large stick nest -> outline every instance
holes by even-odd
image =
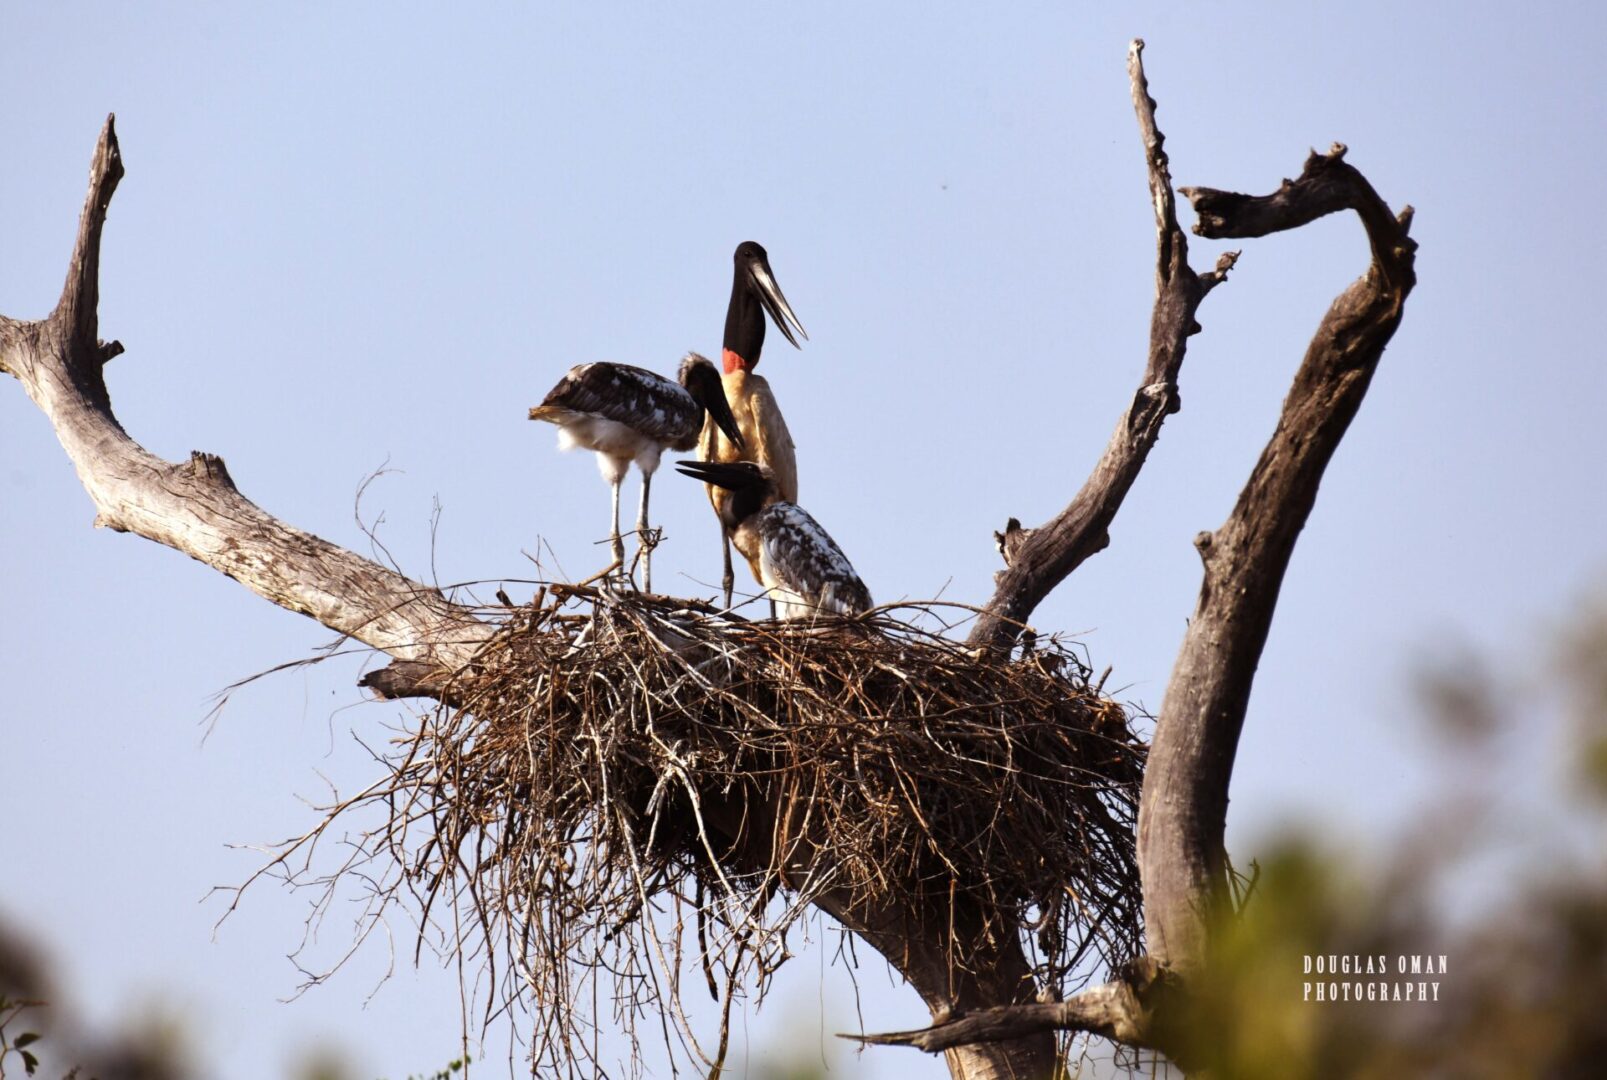
[[[593,1060],[599,974],[615,981],[600,993],[624,1024],[651,1005],[673,1018],[683,1048],[707,1059],[724,1056],[699,1045],[679,1006],[683,968],[725,1003],[746,990],[759,994],[786,953],[786,932],[811,906],[939,943],[953,970],[963,971],[981,942],[1022,939],[1039,986],[1059,993],[1138,952],[1139,886],[1132,844],[1144,750],[1123,707],[1093,692],[1086,663],[1058,641],[1036,643],[1022,659],[982,659],[934,629],[943,608],[909,606],[856,621],[811,624],[745,621],[692,602],[556,588],[508,614],[506,629],[388,757],[392,777],[354,801],[383,802],[389,822],[358,846],[393,863],[384,895],[410,889],[430,923],[456,928],[448,947],[486,966],[496,1002],[529,1005],[534,1060],[585,1073],[604,1064]]]

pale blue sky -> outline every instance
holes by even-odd
[[[540,540],[575,578],[602,564],[608,495],[586,455],[561,456],[525,412],[571,363],[608,358],[670,371],[684,349],[717,350],[735,243],[757,238],[812,338],[800,354],[774,338],[764,360],[800,448],[801,500],[839,540],[877,596],[984,600],[997,562],[989,534],[1010,515],[1041,522],[1080,484],[1137,383],[1151,303],[1154,233],[1123,64],[1128,38],[1141,35],[1177,182],[1266,191],[1336,138],[1392,204],[1416,205],[1420,285],[1296,552],[1258,681],[1234,782],[1230,838],[1238,858],[1290,819],[1324,824],[1379,857],[1444,777],[1400,687],[1410,664],[1454,634],[1491,644],[1527,637],[1603,568],[1604,376],[1595,329],[1605,21],[1596,5],[1124,5],[1120,14],[1065,5],[747,5],[547,9],[509,3],[449,14],[380,4],[278,5],[247,15],[202,5],[14,5],[0,19],[0,312],[26,318],[47,312],[60,288],[96,131],[115,110],[127,168],[106,229],[101,330],[129,348],[108,370],[116,412],[136,439],[170,459],[197,447],[222,454],[245,493],[288,521],[359,549],[352,494],[368,472],[390,465],[363,504],[405,569],[429,575],[432,501],[444,506],[434,567],[441,581],[525,575]],[[364,784],[373,767],[351,735],[378,740],[397,707],[358,703],[355,661],[279,676],[239,694],[204,747],[200,722],[218,688],[321,645],[330,635],[165,548],[89,528],[93,512],[43,420],[9,380],[0,384],[0,665],[6,840],[0,915],[37,931],[81,1011],[101,1023],[158,1001],[182,1012],[207,1074],[246,1080],[280,1076],[314,1043],[340,1046],[359,1075],[401,1077],[452,1056],[459,1012],[448,973],[404,969],[365,1006],[383,955],[288,1006],[302,900],[262,890],[212,940],[207,888],[243,879],[254,859],[225,845],[276,840],[310,823],[296,796]],[[1366,262],[1359,226],[1339,218],[1246,247],[1231,283],[1208,298],[1181,382],[1183,399],[1102,552],[1038,610],[1040,627],[1078,632],[1127,697],[1156,708],[1200,577],[1190,538],[1222,521],[1259,450],[1316,318]],[[706,595],[719,574],[715,528],[696,486],[666,472],[657,488],[658,585]],[[793,962],[771,1007],[748,1019],[754,1049],[858,1025],[819,947]],[[864,973],[870,1029],[919,1023],[916,997]],[[942,1076],[941,1063],[887,1050],[845,1066],[851,1075]],[[1207,268],[1223,245],[1196,243],[1194,266]]]

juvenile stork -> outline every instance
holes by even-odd
[[[743,439],[731,439],[714,424],[706,424],[698,448],[698,460],[720,463],[747,461],[769,467],[779,500],[794,503],[798,494],[795,446],[767,380],[753,372],[760,359],[766,331],[766,312],[792,346],[800,348],[796,334],[807,340],[806,332],[776,283],[765,249],[754,241],[744,241],[734,252],[734,278],[727,312],[722,353],[722,385]],[[726,607],[730,607],[733,588],[730,532],[722,524],[723,588]],[[732,492],[711,483],[706,488],[717,515],[725,522],[724,504],[730,500]]]
[[[679,461],[676,469],[684,474],[716,486],[729,495],[719,506],[722,522],[739,551],[747,555],[757,580],[768,590],[781,619],[800,620],[817,613],[854,615],[868,610],[874,605],[869,592],[840,548],[810,514],[792,502],[779,499],[773,471],[767,466],[748,462],[723,463]]]
[[[563,451],[578,447],[595,451],[601,473],[612,489],[611,537],[613,562],[586,583],[618,571],[624,565],[624,546],[620,532],[620,488],[633,460],[642,474],[640,508],[636,527],[644,571],[643,590],[651,592],[651,543],[648,527],[650,483],[665,448],[687,451],[697,444],[706,416],[739,448],[745,441],[727,403],[719,375],[710,361],[696,353],[687,353],[679,369],[678,384],[640,367],[604,362],[583,364],[572,368],[546,396],[542,404],[529,410],[529,419],[551,422],[559,427],[559,446]]]

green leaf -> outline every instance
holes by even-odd
[[[20,1035],[13,1044],[15,1048],[20,1049],[27,1046],[36,1041],[40,1037],[37,1033],[31,1032],[27,1032]]]
[[[38,1059],[30,1052],[22,1050],[21,1055],[27,1075],[33,1076],[38,1066]]]

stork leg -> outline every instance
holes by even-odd
[[[648,525],[648,512],[652,472],[643,471],[641,497],[636,528],[639,542],[639,550],[643,565],[643,591],[651,594],[651,561],[653,549],[658,539],[650,533]]]
[[[622,469],[610,479],[612,495],[611,542],[613,561],[601,571],[583,580],[579,585],[587,585],[612,574],[624,565],[624,546],[619,527],[620,519],[620,499],[624,470]]]
[[[734,585],[734,577],[731,552],[732,544],[730,530],[722,522],[722,536],[723,570],[722,583],[724,599],[724,606],[727,610],[731,609]]]
[[[623,474],[612,483],[612,519],[611,546],[613,558],[613,565],[610,569],[618,569],[623,565],[625,551],[620,529],[620,500]]]

